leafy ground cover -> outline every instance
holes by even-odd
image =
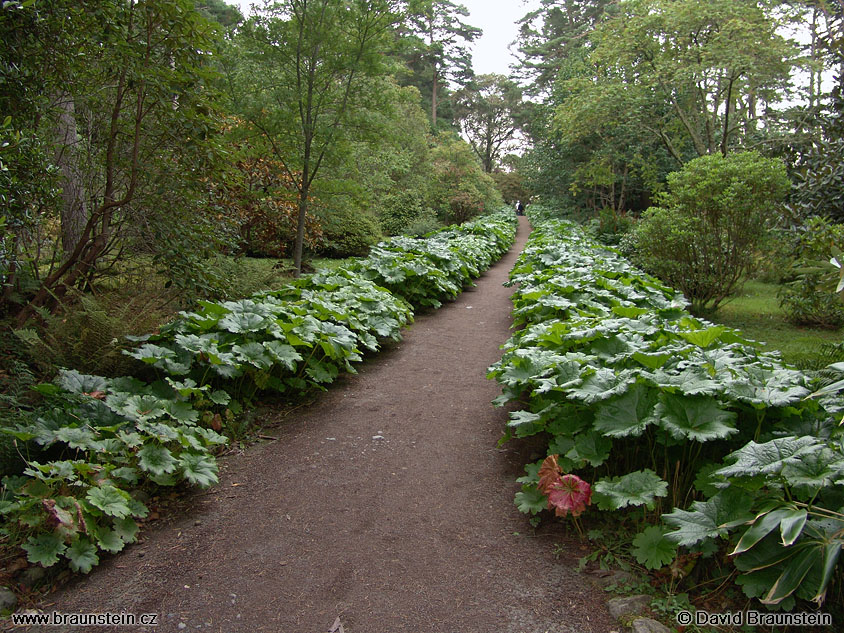
[[[735,330],[691,317],[681,294],[637,270],[615,252],[587,239],[579,226],[559,220],[545,220],[534,213],[534,233],[511,274],[511,282],[519,284],[513,300],[517,330],[488,374],[503,386],[496,404],[518,403],[521,409],[512,413],[504,439],[537,436],[545,446],[547,457],[527,465],[515,503],[536,522],[547,508],[572,517],[576,526],[589,515],[587,505],[632,521],[639,531],[630,552],[642,567],[657,570],[669,566],[674,580],[700,581],[711,569],[724,567],[724,577],[734,576],[746,595],[774,608],[789,609],[801,598],[821,604],[841,569],[837,562],[844,539],[844,458],[839,407],[832,399],[808,399],[813,387],[806,375],[784,366],[778,356],[760,350]]]
[[[22,475],[5,477],[0,509],[5,521],[2,533],[13,543],[21,543],[30,562],[49,567],[65,557],[73,570],[86,572],[99,562],[100,551],[116,553],[137,537],[137,522],[148,510],[134,493],[145,484],[210,486],[217,482],[216,449],[228,441],[221,432],[262,391],[294,394],[332,382],[341,371],[355,372],[352,364],[379,347],[379,340],[400,338],[401,328],[413,320],[413,306],[434,306],[455,295],[509,248],[515,235],[515,215],[507,212],[485,217],[462,227],[453,227],[422,240],[390,240],[360,263],[303,277],[278,290],[259,293],[240,301],[201,302],[197,311],[183,312],[158,332],[138,339],[139,346],[127,353],[148,367],[136,377],[108,378],[64,370],[53,384],[37,386],[46,401],[39,414],[12,428],[0,429],[20,442],[37,444],[48,459],[29,460]],[[375,283],[392,253],[403,254],[384,278],[393,291]]]

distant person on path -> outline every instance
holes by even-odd
[[[517,215],[524,215],[525,208],[520,199],[517,203],[516,207]]]

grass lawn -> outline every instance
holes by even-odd
[[[802,368],[816,368],[818,364],[822,366],[837,359],[826,361],[820,359],[821,347],[824,343],[837,343],[844,340],[842,331],[835,331],[795,326],[787,321],[777,299],[778,285],[756,281],[748,281],[737,295],[719,308],[717,312],[707,318],[713,321],[741,330],[747,337],[764,344],[763,348],[767,350],[779,350],[786,361]]]

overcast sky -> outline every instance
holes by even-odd
[[[473,66],[477,74],[497,73],[505,75],[509,74],[509,65],[515,61],[508,48],[518,35],[518,21],[526,14],[539,6],[539,0],[463,0],[462,4],[471,12],[466,22],[483,30],[483,36],[475,43],[473,55]]]
[[[509,65],[515,61],[508,48],[518,35],[517,21],[530,11],[539,6],[539,0],[455,0],[466,6],[471,15],[465,20],[468,24],[483,29],[483,36],[475,42],[473,54],[473,66],[477,74],[495,73],[509,75]],[[244,15],[248,15],[250,4],[255,0],[226,0],[230,3],[239,5]]]

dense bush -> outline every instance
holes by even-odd
[[[632,229],[634,225],[633,219],[627,215],[616,211],[608,207],[604,207],[598,211],[598,217],[592,219],[586,226],[592,235],[594,235],[600,242],[610,245],[619,245]]]
[[[364,256],[369,252],[370,248],[380,241],[382,237],[381,229],[377,220],[366,212],[345,207],[331,211],[323,222],[324,239],[323,252],[329,256],[342,258],[356,256]]]
[[[644,268],[683,292],[691,303],[693,312],[714,309],[736,289],[738,283],[752,267],[756,248],[777,208],[788,191],[789,185],[784,166],[779,160],[765,158],[754,151],[727,155],[705,155],[687,163],[682,170],[668,175],[668,192],[661,197],[661,206],[648,209],[636,229],[636,246],[637,260]]]
[[[800,228],[788,242],[789,250],[793,259],[791,269],[785,273],[793,278],[783,285],[779,294],[780,303],[790,321],[798,325],[826,328],[837,328],[844,324],[844,306],[836,289],[840,274],[839,270],[828,261],[844,247],[844,225],[833,223],[823,218],[815,217],[807,220],[805,226]]]
[[[421,237],[427,234],[432,233],[444,227],[433,210],[429,208],[425,208],[417,218],[407,226],[403,233],[410,236]]]
[[[463,140],[444,133],[438,139],[438,144],[432,149],[433,171],[433,181],[431,191],[431,205],[436,211],[441,220],[447,223],[461,223],[479,214],[493,210],[503,205],[503,200],[493,179],[483,171],[470,146]]]
[[[394,192],[386,196],[380,201],[380,205],[377,210],[378,220],[384,234],[390,236],[406,233],[409,227],[419,220],[420,216],[425,212],[424,197],[417,189]]]

